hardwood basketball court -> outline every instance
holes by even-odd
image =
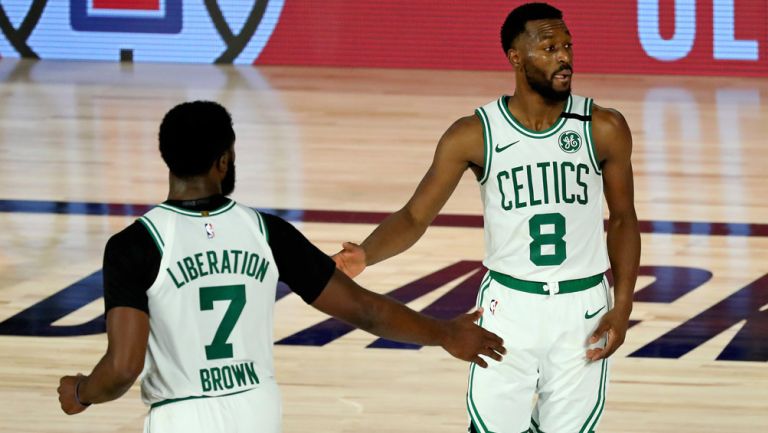
[[[103,306],[98,290],[103,246],[108,238],[166,195],[167,172],[157,150],[156,136],[160,118],[170,107],[186,99],[219,100],[233,114],[237,136],[237,188],[233,197],[242,203],[279,214],[292,221],[323,250],[333,254],[344,240],[361,241],[383,216],[403,205],[430,163],[436,141],[452,121],[513,88],[512,72],[480,72],[280,67],[234,67],[5,60],[0,61],[0,327],[0,432],[140,432],[145,411],[135,387],[122,399],[68,418],[59,410],[56,392],[59,376],[80,371],[87,374],[106,348],[105,334],[98,332]],[[768,427],[768,159],[764,148],[768,131],[768,82],[764,79],[576,74],[573,90],[623,112],[633,132],[636,203],[643,233],[642,274],[626,343],[613,358],[613,375],[600,432],[676,432],[767,431]],[[275,304],[276,375],[283,391],[284,432],[462,432],[467,424],[464,402],[468,366],[436,348],[395,348],[359,330],[331,335],[314,326],[328,319],[288,293]],[[393,292],[413,308],[442,316],[469,310],[483,253],[481,209],[477,184],[469,172],[433,227],[415,247],[400,256],[370,268],[358,280],[378,292]]]

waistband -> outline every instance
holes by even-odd
[[[205,395],[197,396],[193,396],[171,399],[162,400],[151,404],[149,409],[152,409],[163,406],[168,404],[175,403],[188,400],[196,399],[200,399],[215,398],[222,397],[231,396],[251,391],[256,388],[251,388],[221,395],[209,396]]]
[[[601,282],[603,278],[603,273],[598,274],[588,277],[557,282],[540,282],[521,280],[505,274],[494,271],[490,271],[490,275],[492,279],[508,288],[528,293],[546,295],[550,295],[572,293],[586,290],[595,286]]]

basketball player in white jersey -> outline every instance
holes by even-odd
[[[145,422],[145,432],[227,432],[280,432],[281,407],[273,366],[273,308],[278,280],[284,282],[313,307],[384,338],[442,347],[457,358],[486,365],[480,355],[501,360],[502,342],[497,336],[473,323],[481,317],[480,311],[449,321],[436,320],[422,315],[386,297],[361,288],[336,269],[333,261],[304,238],[293,226],[278,217],[254,211],[227,198],[234,188],[234,133],[229,113],[217,103],[200,101],[176,106],[166,114],[159,131],[160,151],[170,171],[168,199],[109,240],[104,253],[104,278],[108,350],[89,376],[64,376],[60,382],[58,397],[66,414],[78,414],[91,404],[114,400],[125,393],[142,371],[142,398],[151,408]]]
[[[404,251],[416,242],[439,212],[468,168],[476,173],[483,203],[486,252],[484,264],[489,270],[479,290],[477,304],[487,312],[478,323],[503,337],[509,352],[501,362],[491,360],[487,369],[470,368],[467,402],[471,431],[506,433],[532,432],[565,433],[592,432],[597,428],[605,403],[609,356],[623,343],[630,315],[640,253],[640,237],[633,202],[633,179],[630,158],[632,145],[629,127],[619,112],[595,105],[591,99],[571,94],[573,52],[571,37],[559,10],[547,4],[536,3],[519,6],[509,14],[501,30],[502,47],[517,76],[515,92],[478,108],[473,116],[461,118],[448,129],[438,143],[432,165],[405,206],[382,222],[360,246],[345,242],[343,250],[334,257],[338,267],[353,277],[366,267]],[[613,301],[602,275],[611,266],[615,281]],[[608,204],[607,249],[603,234],[603,194]]]

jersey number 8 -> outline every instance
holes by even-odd
[[[566,244],[564,237],[566,230],[566,221],[564,216],[560,213],[537,214],[529,220],[529,232],[532,239],[530,245],[530,259],[536,266],[550,266],[562,264],[566,258]],[[553,229],[543,233],[542,226],[551,226]],[[552,252],[545,253],[544,252],[545,247]]]

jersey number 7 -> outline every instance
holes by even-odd
[[[225,313],[210,345],[205,345],[206,357],[209,360],[229,358],[233,358],[233,348],[232,344],[227,342],[244,308],[246,300],[245,295],[245,285],[233,285],[229,286],[218,286],[202,287],[199,289],[200,299],[200,311],[212,310],[214,302],[227,300],[231,301]]]

